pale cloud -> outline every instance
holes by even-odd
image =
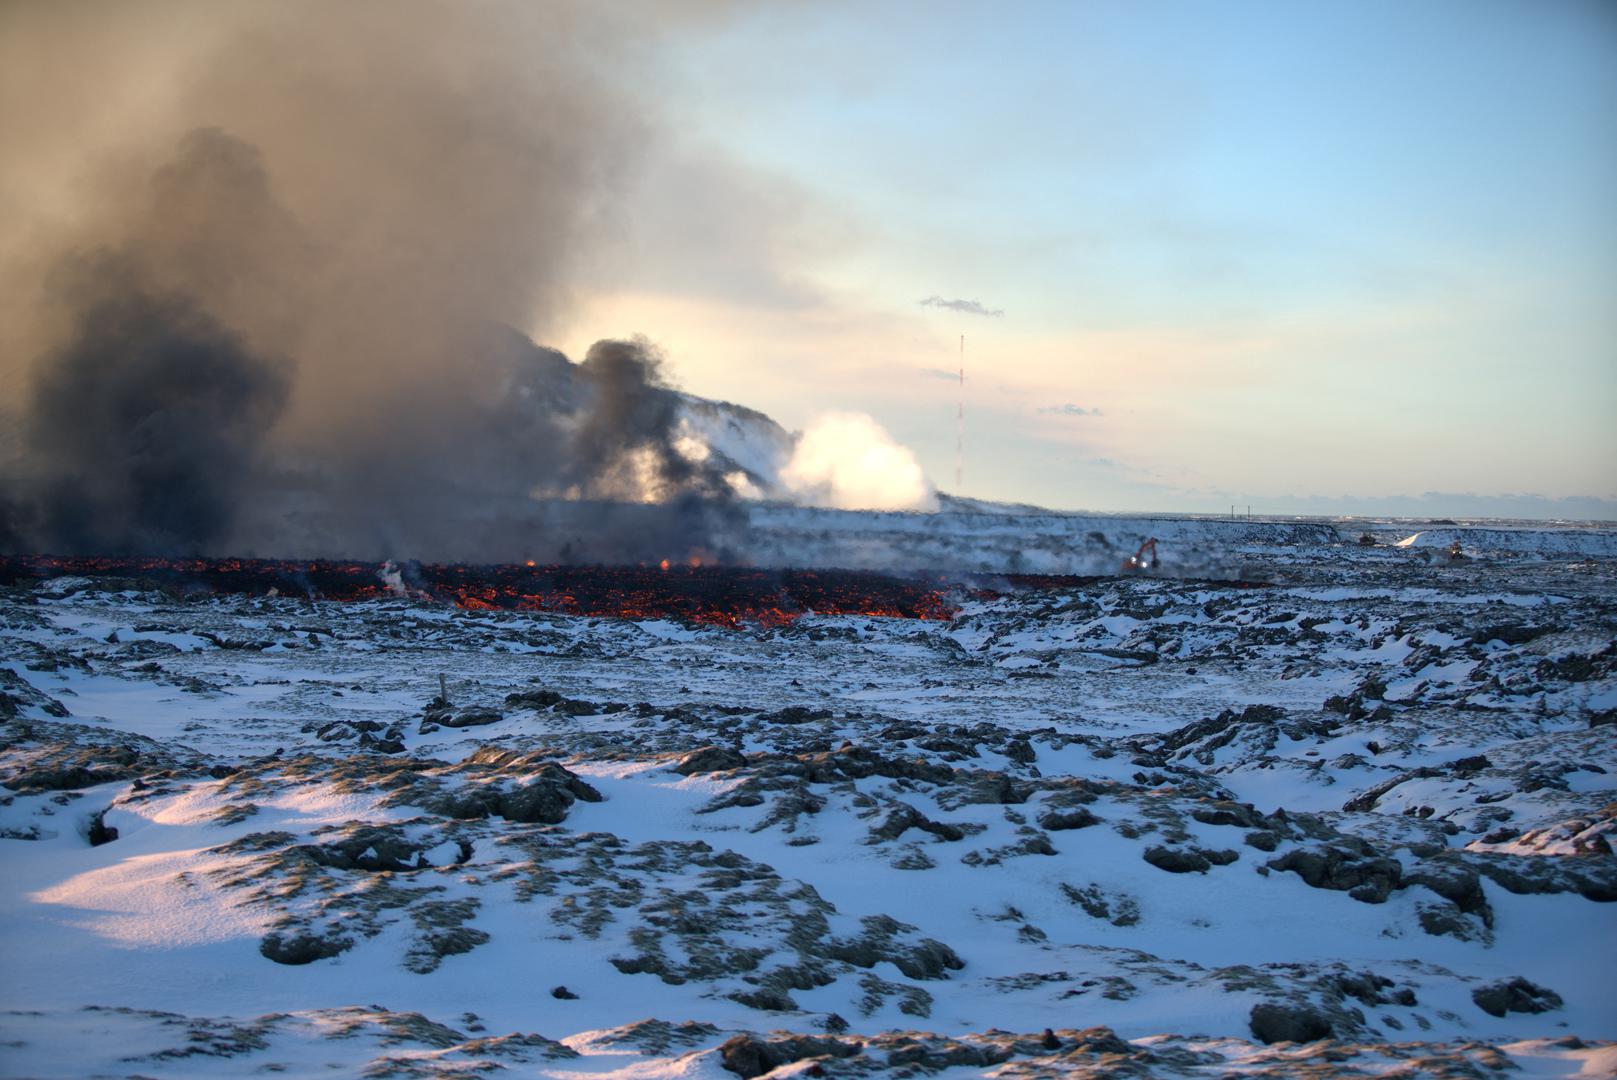
[[[936,295],[932,295],[918,302],[920,306],[930,306],[965,314],[996,318],[1003,317],[1006,312],[1002,309],[989,309],[979,301],[974,299],[949,299]]]
[[[1057,405],[1042,407],[1037,410],[1041,414],[1071,417],[1095,417],[1103,415],[1102,411],[1097,408],[1086,408],[1070,403],[1065,403]]]

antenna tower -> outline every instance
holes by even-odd
[[[959,393],[957,412],[957,434],[955,484],[955,495],[962,496],[963,468],[964,397],[964,376],[963,372],[964,336],[961,334],[959,345],[959,379],[958,383]]]

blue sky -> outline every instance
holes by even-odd
[[[563,337],[570,347],[604,333],[643,332],[661,343],[687,389],[760,407],[795,428],[830,408],[867,410],[913,448],[935,481],[952,486],[954,386],[934,373],[952,367],[959,334],[967,335],[968,495],[1091,509],[1216,511],[1234,502],[1269,511],[1418,512],[1421,498],[1449,513],[1617,514],[1617,4],[1422,0],[1400,3],[815,4],[744,7],[730,18],[700,19],[649,45],[656,76],[653,152],[611,216],[616,237],[584,280]],[[967,316],[917,303],[931,294],[978,300],[1004,317]],[[1476,493],[1470,504],[1425,492]]]

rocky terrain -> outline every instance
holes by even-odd
[[[952,620],[809,615],[783,626],[749,628],[454,608],[402,598],[338,604],[279,597],[185,597],[125,579],[61,578],[0,589],[0,1075],[781,1076],[1555,1076],[1617,1073],[1617,855],[1617,559],[1562,539],[1453,561],[1423,541],[1399,547],[1290,532],[1244,534],[1226,581],[1143,575],[982,600],[963,590]]]

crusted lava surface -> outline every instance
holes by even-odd
[[[914,619],[948,619],[958,611],[961,594],[983,597],[1009,592],[1074,588],[1104,579],[1071,575],[994,574],[975,577],[924,575],[897,576],[870,571],[830,569],[775,569],[706,565],[637,566],[408,564],[400,566],[337,560],[22,555],[0,557],[0,585],[81,575],[191,597],[211,595],[285,596],[351,602],[398,596],[440,601],[475,610],[543,611],[574,615],[685,619],[696,623],[780,625],[807,614],[881,616]],[[1251,582],[1230,582],[1230,587],[1255,587]]]
[[[0,1070],[33,1076],[304,1075],[964,1076],[1603,1075],[1617,1057],[1609,1004],[1617,988],[1605,951],[1617,920],[1617,558],[1489,555],[1458,561],[1389,546],[1282,543],[1237,553],[1267,588],[1165,577],[934,578],[707,568],[379,568],[373,564],[11,559],[0,600],[0,944],[11,974],[0,1010]]]

